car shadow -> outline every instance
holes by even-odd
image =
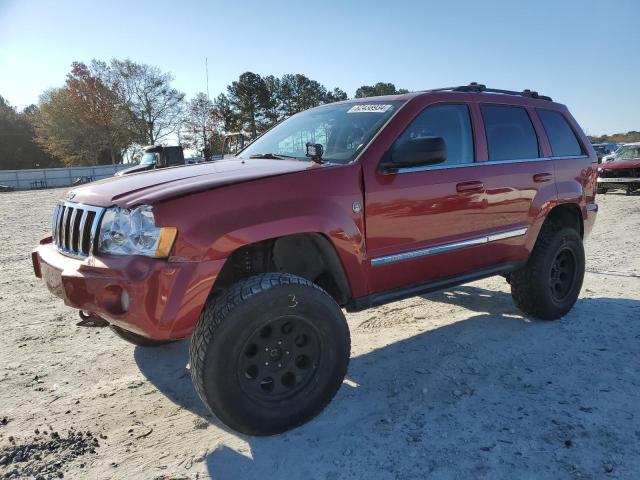
[[[352,358],[345,383],[329,406],[315,420],[282,435],[258,438],[234,434],[249,445],[249,451],[237,450],[223,443],[205,457],[209,474],[216,479],[258,478],[266,474],[273,479],[403,478],[446,477],[521,478],[524,472],[537,479],[603,475],[602,462],[614,463],[629,452],[612,451],[614,437],[633,449],[637,441],[627,423],[633,417],[633,405],[640,404],[640,370],[628,367],[637,360],[638,321],[640,301],[616,298],[582,298],[565,318],[555,322],[530,321],[514,308],[509,294],[465,285],[424,297],[433,302],[463,306],[476,315],[419,334]],[[185,368],[189,342],[181,342],[156,350],[136,349],[136,360],[142,373],[173,402],[219,425],[199,401]],[[629,468],[640,468],[637,454]],[[599,324],[599,335],[591,334],[594,323]]]

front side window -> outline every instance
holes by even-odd
[[[566,120],[563,115],[557,112],[548,110],[537,110],[539,116],[551,145],[553,157],[570,156],[578,156],[583,153],[582,149],[573,131]],[[609,150],[607,145],[601,145],[599,154],[608,154]]]
[[[396,146],[412,139],[424,137],[442,137],[445,143],[446,151],[446,160],[441,165],[453,165],[470,163],[474,162],[474,143],[468,107],[463,104],[437,104],[426,108],[417,116],[396,141]]]
[[[523,107],[483,104],[481,108],[485,129],[488,147],[489,161],[528,159],[537,158],[539,154],[538,140],[534,128],[527,112]]]
[[[260,137],[239,154],[240,158],[269,155],[288,157],[306,160],[306,143],[321,143],[324,151],[323,160],[336,163],[347,163],[353,160],[363,149],[375,134],[400,107],[405,101],[358,102],[332,104],[305,111],[295,115],[284,121]]]

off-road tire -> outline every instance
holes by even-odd
[[[114,325],[109,325],[110,329],[118,336],[128,342],[137,346],[146,347],[155,347],[163,345],[174,342],[171,340],[154,340],[135,333],[129,331]]]
[[[525,267],[512,273],[510,280],[512,297],[517,307],[526,315],[545,320],[555,320],[565,315],[575,304],[582,286],[585,268],[585,257],[582,239],[577,231],[549,221],[542,228],[535,246]],[[565,278],[573,277],[565,283],[566,293],[558,298],[556,285],[550,286],[555,281],[560,281],[562,273],[558,274],[558,261],[561,265],[563,257],[567,263],[574,262],[574,275],[565,274]]]
[[[336,394],[346,373],[350,354],[350,337],[347,322],[340,308],[329,294],[317,285],[303,278],[288,274],[269,273],[249,277],[208,299],[192,337],[190,351],[190,368],[193,382],[198,395],[211,412],[230,428],[249,435],[272,435],[291,429],[304,423],[319,414]],[[298,360],[307,358],[306,369],[302,371]],[[317,346],[317,355],[304,353],[313,346]],[[298,348],[298,338],[306,337],[309,343],[301,342]],[[289,319],[292,323],[292,329],[285,328]],[[272,358],[276,360],[264,363]]]

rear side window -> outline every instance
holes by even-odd
[[[446,148],[446,160],[441,165],[453,165],[470,163],[474,162],[474,148],[472,131],[468,107],[463,104],[437,104],[426,108],[417,116],[397,140],[396,145],[411,139],[431,136],[443,138]]]
[[[551,145],[553,157],[566,156],[577,156],[583,153],[582,149],[572,129],[562,114],[548,110],[537,110],[538,114],[543,125],[547,136]]]
[[[484,104],[481,108],[487,140],[489,160],[492,161],[526,159],[537,158],[539,154],[538,140],[534,128],[527,112],[524,108],[519,107]]]

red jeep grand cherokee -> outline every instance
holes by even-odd
[[[596,218],[596,154],[566,107],[532,91],[513,92],[472,85],[393,96],[358,99],[321,106],[298,114],[276,126],[230,160],[166,169],[105,180],[74,189],[54,210],[52,231],[32,254],[35,272],[65,303],[109,324],[118,335],[137,345],[152,346],[191,336],[190,363],[194,384],[204,404],[228,426],[245,433],[262,435],[285,431],[317,415],[336,393],[346,372],[350,354],[350,334],[341,307],[355,311],[498,274],[506,276],[516,305],[528,316],[555,320],[572,309],[581,288],[585,266],[583,243]]]

